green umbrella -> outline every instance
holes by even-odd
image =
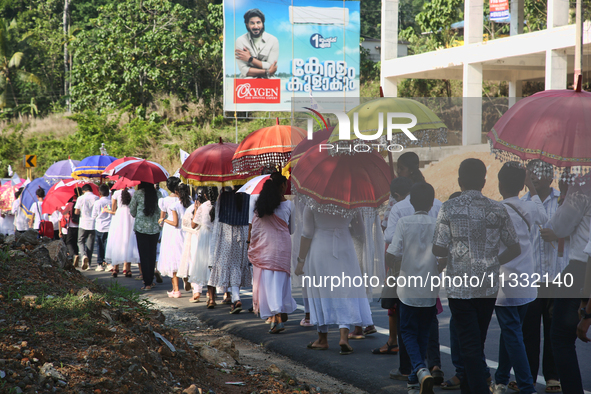
[[[337,143],[341,146],[348,146],[353,143],[366,142],[367,144],[376,143],[376,141],[365,141],[358,138],[354,131],[354,114],[358,113],[358,129],[361,134],[368,136],[375,135],[379,128],[379,113],[382,113],[383,127],[379,143],[384,144],[388,142],[405,146],[409,143],[416,145],[425,146],[435,142],[441,144],[447,142],[447,127],[432,110],[423,104],[412,99],[392,97],[382,97],[370,101],[354,108],[346,114],[350,121],[351,129],[346,139],[339,138],[339,124],[335,127],[327,143]],[[392,141],[387,141],[387,113],[406,113],[414,115],[417,121],[416,125],[408,129],[418,140],[410,140],[400,129],[393,129]],[[408,124],[413,121],[408,117],[392,117],[392,124]]]

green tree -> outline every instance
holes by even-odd
[[[9,23],[4,19],[0,19],[0,109],[19,107],[19,102],[17,96],[17,82],[38,84],[40,86],[40,81],[37,76],[23,69],[21,66],[24,56],[23,52],[17,50],[18,44],[24,42],[30,35],[26,34],[18,40],[12,33],[16,31],[17,25],[15,20]]]
[[[92,21],[93,28],[78,34],[74,48],[73,81],[72,94],[75,110],[94,108],[113,108],[129,104],[135,107],[147,107],[157,93],[175,95],[185,102],[197,97],[200,90],[219,85],[221,78],[221,32],[222,22],[220,6],[211,5],[208,10],[212,18],[201,19],[198,12],[167,0],[131,0],[124,2],[106,5],[96,19]]]

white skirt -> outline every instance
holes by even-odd
[[[274,271],[262,269],[260,273],[260,277],[258,289],[258,301],[260,317],[264,319],[282,313],[291,313],[295,311],[298,306],[292,296],[291,289],[291,283],[290,274],[280,271]],[[253,266],[254,271],[259,269]],[[255,271],[254,276],[258,275]]]
[[[130,263],[139,263],[139,256],[134,228],[134,218],[132,217],[128,206],[122,205],[117,210],[111,221],[105,254],[105,258],[107,263],[115,265],[121,264],[125,262]]]
[[[162,233],[161,246],[161,250],[158,262],[158,270],[162,275],[172,277],[178,270],[180,266],[184,243],[184,234],[181,228],[175,227],[168,224],[164,224]]]
[[[205,286],[207,285],[210,275],[210,245],[212,234],[212,230],[200,229],[196,237],[195,248],[189,267],[189,282],[193,284]]]

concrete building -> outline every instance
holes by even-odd
[[[522,82],[529,80],[545,81],[545,89],[566,89],[573,81],[575,34],[575,24],[568,25],[569,15],[569,0],[547,0],[547,30],[523,34],[524,18],[524,0],[512,0],[510,5],[511,21],[510,28],[511,36],[483,42],[483,0],[464,0],[464,46],[403,57],[398,56],[398,0],[382,0],[381,84],[386,97],[397,97],[397,81],[403,78],[436,79],[454,79],[463,81],[462,135],[462,145],[480,144],[482,137],[482,85],[484,80],[509,81],[509,106],[522,96]],[[591,22],[585,21],[583,28],[583,75],[591,69],[590,59],[587,55],[591,54]]]
[[[369,51],[369,57],[373,62],[377,62],[381,60],[381,40],[376,38],[364,37],[364,41],[361,43],[361,46]],[[408,52],[408,41],[398,40],[397,51],[398,57],[402,57],[407,56]]]

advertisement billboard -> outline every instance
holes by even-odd
[[[490,5],[490,20],[493,21],[506,20],[510,16],[509,9],[509,0],[490,0],[489,7]]]
[[[277,0],[258,1],[248,0],[224,0],[224,111],[291,111],[294,98],[310,97],[315,95],[327,98],[333,97],[338,99],[359,97],[359,42],[360,22],[359,1],[328,1],[296,0],[289,2]]]

